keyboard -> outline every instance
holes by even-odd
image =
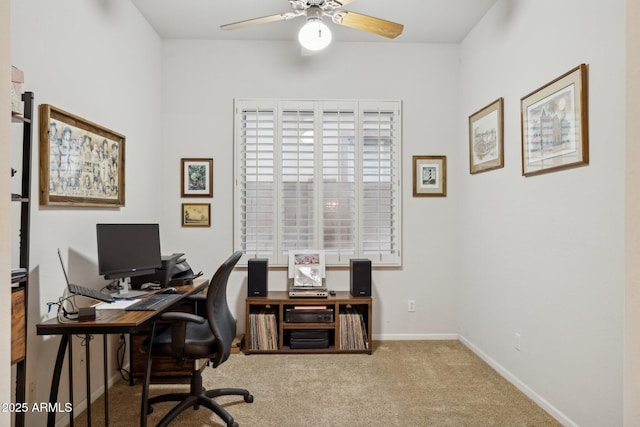
[[[179,299],[183,295],[177,294],[153,294],[135,303],[130,305],[125,308],[126,311],[154,311],[159,309]]]
[[[114,300],[111,294],[89,288],[77,285],[72,284],[68,284],[69,293],[70,292],[73,294],[82,296],[102,301],[107,302],[113,302]]]

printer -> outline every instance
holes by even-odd
[[[184,257],[184,253],[174,253],[170,255],[163,255],[161,258],[161,267],[151,274],[140,276],[131,277],[131,288],[139,288],[146,283],[159,283],[161,287],[176,286],[190,284],[196,278],[201,276],[202,272],[195,274]]]

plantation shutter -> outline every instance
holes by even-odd
[[[239,153],[235,156],[240,159],[238,163],[240,174],[238,178],[239,188],[239,206],[235,210],[240,213],[239,229],[236,233],[240,238],[239,246],[243,252],[252,257],[265,257],[270,258],[275,255],[275,246],[274,231],[276,227],[276,220],[275,197],[276,193],[275,166],[275,113],[272,105],[246,104],[236,114],[240,118],[239,135]]]
[[[389,106],[365,105],[362,112],[363,134],[363,162],[362,171],[363,187],[361,204],[362,208],[362,218],[361,253],[368,258],[377,259],[383,263],[396,257],[399,250],[399,237],[398,233],[400,229],[399,218],[399,187],[398,164],[400,160],[398,147],[399,131],[398,113]]]
[[[322,129],[322,165],[323,183],[322,204],[323,236],[325,255],[325,259],[328,264],[336,264],[345,263],[357,253],[357,208],[356,147],[357,141],[355,103],[333,103],[325,102],[323,106]]]
[[[315,110],[312,102],[284,102],[283,106],[281,126],[282,131],[281,144],[281,152],[282,164],[281,171],[282,189],[280,194],[281,242],[282,256],[286,258],[289,250],[317,248],[319,244],[315,236],[317,231],[316,199],[318,181],[316,177],[316,143]]]

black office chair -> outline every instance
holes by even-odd
[[[228,359],[236,332],[236,322],[228,307],[226,295],[228,278],[243,253],[239,251],[231,255],[218,269],[211,280],[206,297],[206,307],[207,319],[194,314],[177,312],[168,312],[161,315],[160,319],[172,322],[171,326],[155,335],[152,331],[151,337],[142,344],[141,350],[148,353],[151,346],[151,355],[147,354],[148,363],[145,373],[142,406],[144,420],[141,424],[146,424],[146,414],[153,412],[152,404],[174,400],[180,402],[159,422],[158,426],[166,426],[183,411],[190,407],[198,409],[200,405],[205,406],[218,415],[230,427],[238,425],[230,414],[212,398],[224,395],[236,395],[243,396],[246,403],[253,403],[253,397],[246,389],[224,388],[207,390],[202,387],[202,371],[208,364],[203,364],[199,368],[195,362],[191,380],[190,393],[174,393],[156,396],[147,400],[151,366],[150,356],[171,356],[181,363],[185,360],[209,359],[213,367],[217,367]]]

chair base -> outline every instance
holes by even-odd
[[[202,405],[215,413],[225,422],[228,427],[237,427],[238,425],[230,414],[219,404],[212,399],[216,397],[226,395],[234,395],[243,396],[245,402],[249,403],[253,402],[253,397],[246,389],[230,388],[220,388],[207,390],[202,387],[202,378],[201,371],[194,371],[191,378],[190,393],[171,393],[153,397],[148,400],[148,414],[153,411],[152,405],[156,403],[172,401],[181,402],[164,416],[157,426],[162,427],[166,426],[181,413],[188,408],[192,406],[195,411]]]

